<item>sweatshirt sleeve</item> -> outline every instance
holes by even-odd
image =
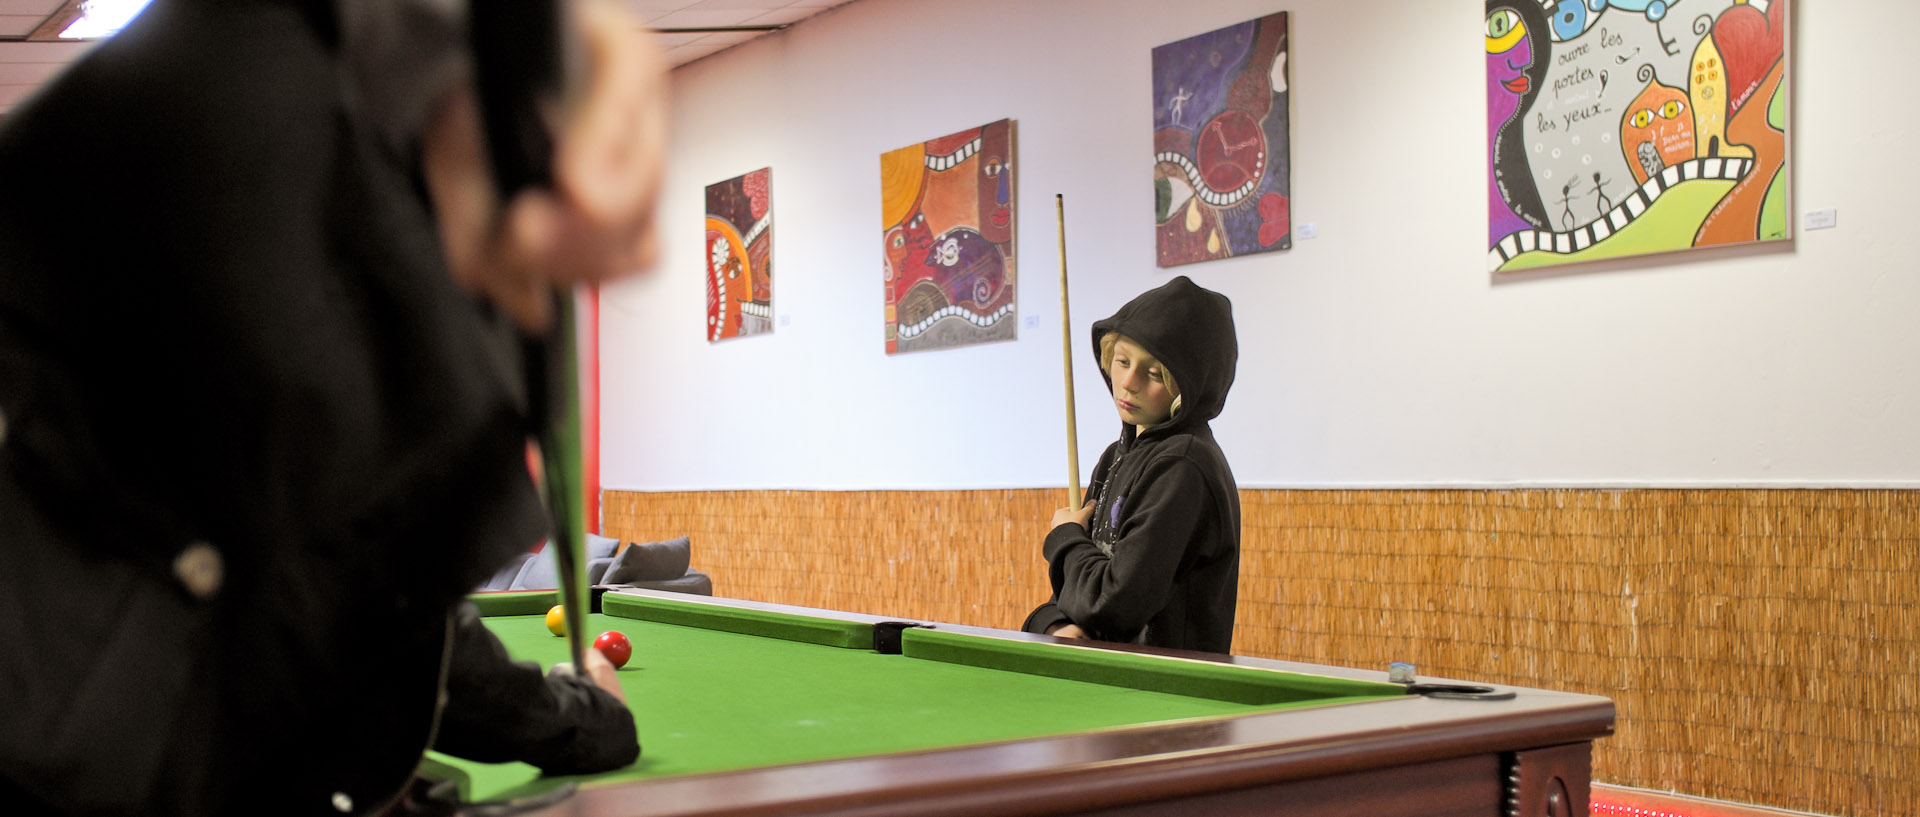
[[[1055,626],[1076,623],[1059,605],[1060,578],[1057,571],[1049,570],[1049,577],[1053,592],[1051,597],[1032,611],[1021,625],[1022,631],[1043,634]],[[1083,498],[1087,504],[1098,505],[1101,498],[1099,494],[1100,486],[1104,485],[1119,446],[1116,442],[1103,451],[1096,463]],[[1068,526],[1080,531],[1082,536],[1086,535],[1085,528],[1075,525]],[[1043,554],[1047,553],[1043,542]]]
[[[579,774],[610,770],[628,765],[638,759],[640,748],[631,710],[583,676],[544,676],[533,662],[513,662],[498,639],[482,625],[473,605],[463,603],[456,616],[447,686],[447,702],[434,749],[481,762],[525,761],[549,774]]]
[[[1121,518],[1111,557],[1099,548],[1080,524],[1064,524],[1049,532],[1044,548],[1058,609],[1096,639],[1131,642],[1166,603],[1171,593],[1173,579],[1189,545],[1211,511],[1211,490],[1198,467],[1181,457],[1150,464],[1131,496],[1119,497]]]
[[[1072,623],[1068,617],[1059,607],[1056,600],[1050,600],[1043,603],[1030,613],[1023,623],[1021,629],[1025,632],[1040,634],[1046,634],[1049,629],[1059,625]]]

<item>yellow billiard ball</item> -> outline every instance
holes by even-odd
[[[547,629],[556,636],[565,636],[565,621],[564,606],[555,604],[546,614],[545,621]]]

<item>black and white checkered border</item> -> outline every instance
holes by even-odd
[[[1571,231],[1519,230],[1503,238],[1488,252],[1489,271],[1496,271],[1517,255],[1535,250],[1565,255],[1583,250],[1622,229],[1645,212],[1660,195],[1680,182],[1698,179],[1740,180],[1753,169],[1754,159],[1717,157],[1692,159],[1666,168],[1636,189],[1602,218]]]

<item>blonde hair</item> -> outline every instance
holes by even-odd
[[[1117,343],[1122,338],[1133,341],[1117,331],[1108,331],[1099,339],[1099,362],[1102,373],[1110,371]],[[1170,417],[1177,415],[1182,405],[1180,389],[1170,369],[1161,360],[1160,365],[1163,383],[1174,398],[1169,409]]]

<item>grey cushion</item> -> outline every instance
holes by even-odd
[[[686,574],[690,563],[690,543],[688,537],[684,536],[662,542],[634,543],[619,552],[603,577],[602,584],[629,584],[637,582],[673,580]]]
[[[589,532],[584,534],[586,557],[589,562],[596,559],[607,558],[614,556],[619,544],[618,539],[603,536]]]
[[[543,547],[540,552],[532,554],[521,570],[512,580],[508,589],[550,589],[558,586],[557,569],[553,555]],[[583,534],[586,551],[589,585],[598,583],[599,574],[592,569],[596,559],[610,559],[620,540],[589,533]]]
[[[537,554],[527,553],[520,553],[501,566],[489,580],[474,589],[478,591],[494,591],[510,589],[513,582],[522,570],[526,562]]]
[[[509,588],[515,590],[540,589],[550,589],[558,587],[557,568],[553,555],[544,548],[539,552],[531,554]]]

